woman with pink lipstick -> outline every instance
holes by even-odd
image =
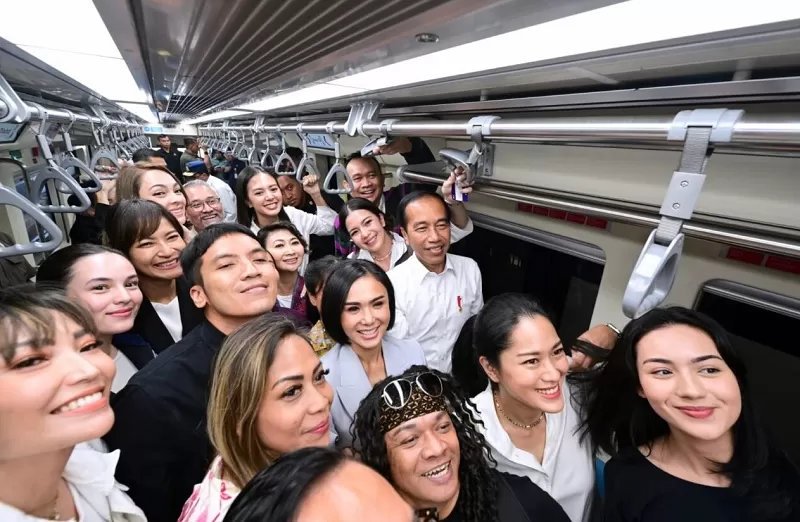
[[[343,260],[336,265],[325,285],[321,314],[326,331],[337,344],[321,358],[324,367],[330,371],[329,379],[336,392],[332,407],[332,416],[340,447],[350,447],[352,443],[351,426],[360,402],[369,392],[375,383],[389,376],[398,374],[414,364],[425,364],[425,356],[420,345],[415,341],[396,339],[386,334],[395,320],[395,299],[392,284],[385,272],[372,262],[363,260]]]
[[[156,356],[148,344],[141,337],[135,343],[130,334],[124,335],[132,329],[143,298],[138,285],[139,278],[132,264],[122,253],[107,247],[90,244],[79,244],[69,246],[55,252],[40,265],[37,274],[37,285],[56,284],[65,290],[67,294],[91,313],[98,330],[98,337],[103,343],[101,348],[114,360],[117,372],[112,385],[112,392],[117,393],[139,369]]]
[[[387,272],[410,257],[413,253],[408,246],[401,235],[393,231],[387,222],[384,213],[371,201],[361,198],[350,198],[340,211],[338,222],[341,235],[349,236],[356,248],[347,257],[351,259],[363,259],[374,262]]]
[[[316,176],[308,175],[303,178],[303,188],[310,196],[316,205],[317,213],[311,214],[290,206],[284,206],[282,193],[276,175],[258,166],[250,166],[242,170],[237,179],[237,218],[239,223],[252,229],[255,234],[263,227],[278,222],[289,222],[294,225],[308,246],[311,235],[328,236],[334,234],[334,221],[337,215],[327,204],[320,192],[320,183]],[[302,275],[308,262],[308,254],[305,254],[298,273]]]
[[[279,275],[277,306],[281,308],[293,310],[306,319],[308,302],[306,297],[305,282],[299,272],[308,249],[307,244],[295,226],[287,222],[278,222],[262,228],[258,233],[258,240],[272,257]]]
[[[10,522],[78,521],[83,522],[146,522],[145,516],[124,492],[125,488],[114,481],[114,473],[119,453],[103,454],[90,449],[83,443],[103,436],[114,424],[114,414],[108,403],[115,371],[114,362],[104,352],[90,314],[61,290],[36,288],[31,284],[0,291],[0,521]]]
[[[186,208],[188,199],[182,185],[174,174],[165,167],[157,164],[137,164],[122,169],[116,182],[116,201],[142,199],[152,201],[166,208],[182,226],[187,242],[195,234],[184,226],[187,221]]]
[[[746,367],[726,332],[713,320],[693,310],[674,307],[654,310],[629,323],[607,361],[599,370],[585,374],[587,396],[582,435],[613,457],[605,466],[606,495],[604,513],[605,522],[771,522],[800,520],[800,473],[783,452],[775,446],[759,419],[749,392]]]
[[[189,294],[190,285],[183,275],[179,257],[186,245],[182,227],[175,217],[164,207],[147,200],[126,200],[111,208],[108,215],[106,229],[109,246],[125,254],[133,265],[138,276],[139,286],[144,298],[131,332],[140,335],[157,354],[180,340],[203,320],[203,314],[194,304]]]
[[[279,456],[301,448],[331,445],[331,405],[333,391],[326,378],[327,373],[308,340],[289,319],[275,313],[268,313],[244,325],[227,337],[217,356],[208,405],[208,432],[217,456],[213,461],[202,483],[198,484],[184,506],[178,522],[201,522],[222,521],[228,509],[240,491],[258,472],[267,467]]]

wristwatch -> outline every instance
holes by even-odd
[[[621,332],[617,327],[610,323],[606,323],[605,326],[614,332],[617,336],[617,337],[621,337]]]

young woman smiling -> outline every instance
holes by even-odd
[[[116,201],[142,199],[152,201],[166,208],[182,226],[187,242],[194,234],[183,226],[187,221],[186,208],[188,199],[180,182],[174,174],[165,167],[157,164],[148,164],[144,163],[125,167],[121,170],[116,183]]]
[[[0,291],[0,521],[11,522],[76,521],[85,522],[145,522],[144,514],[137,508],[113,477],[119,453],[105,454],[94,451],[82,444],[104,435],[114,423],[114,414],[108,403],[115,370],[113,361],[103,352],[90,314],[60,290],[36,288],[31,284]]]
[[[409,257],[412,253],[401,236],[388,225],[383,212],[371,201],[361,198],[351,198],[342,208],[338,217],[339,227],[344,229],[340,233],[348,234],[357,249],[348,255],[348,259],[363,259],[374,262],[386,272]]]
[[[136,270],[144,299],[131,331],[145,339],[156,353],[161,352],[179,340],[202,321],[204,315],[194,304],[189,295],[189,284],[184,277],[178,258],[186,245],[182,227],[175,217],[162,206],[147,200],[125,200],[110,209],[106,229],[109,246],[127,255]]]
[[[268,313],[246,324],[227,337],[217,357],[208,404],[208,432],[217,455],[202,483],[196,486],[185,506],[178,522],[197,522],[220,521],[242,488],[261,470],[267,467],[281,455],[304,447],[327,446],[331,445],[330,414],[333,391],[326,379],[326,372],[307,339],[297,330],[292,321],[276,313]]]
[[[326,236],[334,234],[334,222],[336,215],[321,196],[319,180],[313,174],[303,178],[303,188],[312,198],[317,208],[316,216],[293,207],[284,206],[282,193],[275,174],[269,172],[258,166],[250,166],[242,170],[237,179],[237,218],[240,224],[250,227],[256,234],[263,227],[281,221],[290,222],[296,227],[306,244],[309,244],[311,234]],[[308,254],[305,254],[299,272],[302,275],[308,262]]]
[[[746,367],[727,334],[716,322],[693,310],[674,307],[654,310],[629,323],[605,364],[598,371],[584,375],[587,382],[586,420],[582,427],[584,436],[613,457],[605,466],[606,497],[604,519],[608,522],[638,521],[645,522],[771,522],[800,520],[800,473],[781,450],[776,447],[761,423],[750,393]]]
[[[280,278],[278,288],[277,305],[282,308],[293,310],[306,319],[308,302],[306,298],[305,282],[299,271],[307,251],[307,244],[295,226],[287,222],[277,222],[262,228],[258,233],[258,239],[273,259]]]
[[[114,360],[117,372],[112,385],[112,393],[120,391],[137,370],[154,358],[154,353],[143,339],[133,340],[130,335],[121,335],[131,330],[143,299],[138,283],[139,279],[135,269],[129,260],[120,252],[107,247],[89,244],[70,245],[55,252],[40,265],[37,274],[37,285],[48,284],[57,284],[87,310],[91,313],[98,330],[98,338],[102,343],[101,348]]]
[[[336,344],[321,360],[325,368],[331,371],[329,378],[336,392],[332,408],[334,426],[339,437],[338,446],[348,447],[353,443],[350,429],[359,404],[375,384],[388,376],[399,374],[411,365],[425,363],[425,356],[418,342],[395,339],[385,333],[392,327],[395,316],[394,290],[385,272],[372,262],[363,260],[342,260],[330,275],[326,284],[322,304],[322,320],[326,330]]]

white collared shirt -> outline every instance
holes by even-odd
[[[119,457],[119,450],[109,453],[102,453],[93,449],[87,444],[79,444],[74,449],[66,465],[63,475],[73,499],[79,522],[146,522],[145,515],[126,494],[127,488],[116,482],[114,475]],[[44,522],[44,519],[27,515],[15,508],[0,502],[0,521],[5,522]]]
[[[220,197],[220,201],[224,211],[223,220],[225,222],[236,222],[237,218],[237,207],[235,194],[228,183],[215,176],[209,176],[207,181]]]
[[[579,415],[572,405],[569,384],[562,383],[565,406],[561,412],[554,414],[546,414],[546,438],[543,462],[539,462],[532,454],[516,447],[501,424],[496,411],[490,386],[473,399],[484,426],[477,425],[485,437],[500,471],[528,478],[555,499],[573,522],[587,522],[590,516],[595,482],[594,458],[589,441],[581,443],[576,432],[580,422]]]
[[[476,314],[483,307],[482,278],[477,262],[469,258],[447,253],[445,269],[441,274],[431,272],[421,264],[416,255],[412,255],[408,260],[389,271],[388,275],[394,287],[396,303],[396,318],[391,334],[397,338],[416,340],[423,347],[428,367],[449,373],[451,369],[451,356],[453,347],[462,327],[469,317]]]
[[[390,268],[393,268],[401,257],[405,254],[408,248],[403,238],[398,233],[393,232],[391,233],[392,239],[392,246],[390,260]],[[375,262],[374,258],[368,250],[364,249],[359,249],[348,255],[348,259],[361,259]]]

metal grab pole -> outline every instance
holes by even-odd
[[[73,121],[70,116],[69,112],[58,109],[51,109],[47,108],[47,120],[51,122],[64,123],[70,123]],[[102,125],[104,121],[95,116],[82,113],[72,112],[75,118],[74,123],[80,123]],[[26,103],[28,109],[32,120],[41,120],[42,118],[37,107]],[[133,126],[130,121],[114,120],[108,119],[109,124],[113,126],[129,128]]]
[[[602,205],[577,202],[566,199],[540,195],[527,187],[511,190],[494,187],[490,184],[477,183],[474,187],[474,192],[518,203],[528,203],[607,219],[611,221],[652,228],[658,226],[659,221],[658,217]],[[683,231],[686,236],[778,254],[800,257],[800,244],[770,237],[738,232],[720,227],[699,224],[690,221],[683,224]],[[440,185],[446,178],[446,174],[439,175],[425,174],[404,170],[398,180],[402,182],[420,182]]]

